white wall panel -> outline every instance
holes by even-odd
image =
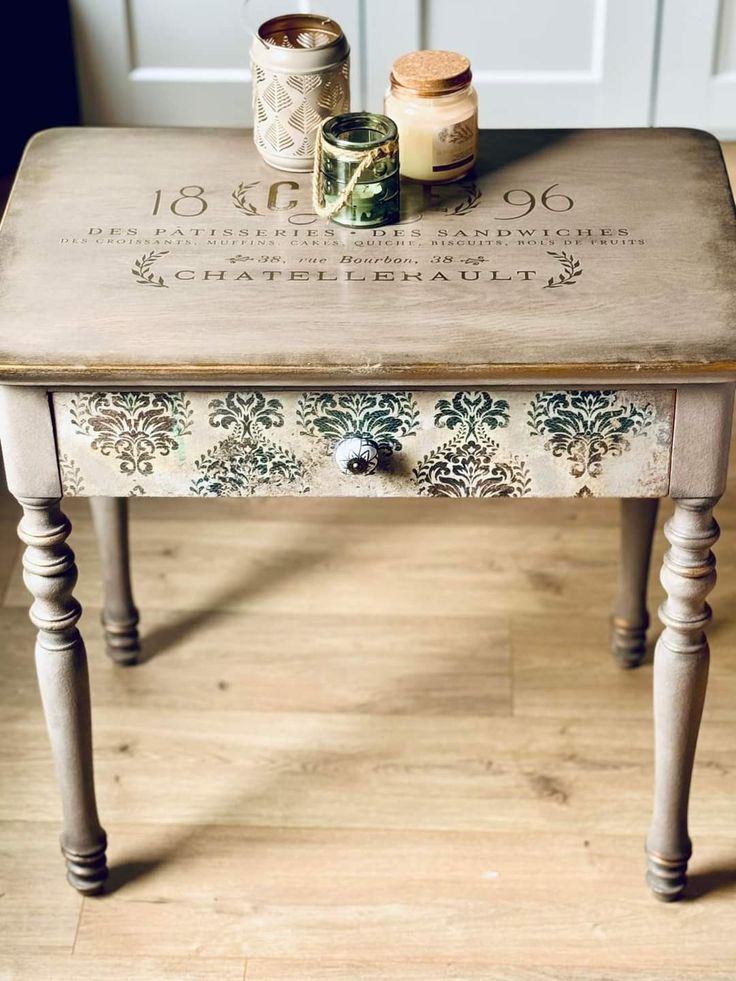
[[[239,22],[239,0],[207,0],[207,4],[183,0],[128,0],[128,29],[133,67],[198,67],[247,68],[247,37]]]
[[[723,74],[736,72],[736,0],[723,0],[721,5],[716,73]]]
[[[423,43],[428,47],[446,47],[450,38],[454,47],[462,40],[461,50],[477,65],[503,72],[588,72],[592,70],[594,57],[593,46],[599,4],[594,0],[524,0],[514,3],[483,0],[461,0],[449,3],[441,0],[424,4]]]
[[[690,0],[663,0],[661,43],[654,121],[657,125],[694,127],[708,130],[723,138],[736,139],[736,0],[698,0],[697,6]]]
[[[164,125],[249,126],[252,120],[249,57],[250,36],[241,16],[242,0],[71,0],[76,53],[84,123],[95,125]],[[352,81],[355,103],[360,106],[363,77],[360,37],[360,0],[299,0],[295,3],[274,3],[270,16],[288,9],[314,10],[338,19],[352,42]]]
[[[379,108],[392,60],[403,52],[419,47],[443,47],[465,52],[471,57],[476,85],[480,96],[480,124],[489,127],[557,127],[646,125],[650,122],[651,91],[656,43],[657,0],[446,0],[370,0],[366,40],[369,107]]]
[[[466,52],[471,57],[480,98],[480,124],[493,127],[559,127],[635,125],[684,125],[712,129],[720,135],[736,137],[736,0],[384,0],[273,0],[271,14],[288,9],[311,9],[333,16],[342,24],[352,44],[353,108],[381,109],[391,63],[400,54],[419,47],[445,47]],[[241,0],[71,0],[84,120],[92,124],[249,125],[250,119],[249,38],[241,18]],[[269,0],[258,0],[260,9],[267,11]]]

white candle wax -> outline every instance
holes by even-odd
[[[399,134],[400,169],[403,176],[427,182],[445,182],[454,180],[466,174],[474,164],[477,152],[477,96],[471,84],[471,73],[468,59],[454,52],[438,51],[419,51],[400,57],[394,64],[391,77],[391,86],[385,97],[385,114],[395,121]]]

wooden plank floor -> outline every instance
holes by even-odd
[[[91,667],[99,802],[110,840],[111,886],[107,896],[83,900],[65,884],[58,848],[59,807],[33,675],[33,637],[14,536],[15,504],[0,496],[0,704],[0,979],[67,981],[470,981],[734,979],[736,973],[736,473],[717,514],[724,534],[717,550],[721,580],[713,595],[712,674],[694,780],[692,831],[695,847],[689,900],[668,907],[652,901],[643,882],[643,845],[652,797],[651,663],[626,674],[607,655],[607,618],[616,576],[618,510],[614,501],[132,501],[135,583],[143,613],[147,660],[133,670],[114,667],[101,651],[99,570],[86,501],[69,501]],[[664,543],[659,531],[652,582],[652,610],[662,596],[656,573]]]

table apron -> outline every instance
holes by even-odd
[[[63,493],[68,496],[177,496],[538,497],[662,497],[669,491],[676,390],[659,387],[646,389],[476,389],[437,391],[272,391],[235,389],[216,391],[58,391],[51,394]],[[350,454],[365,455],[367,473],[342,472],[334,454],[343,464]]]

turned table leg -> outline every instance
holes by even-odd
[[[665,534],[671,546],[664,558],[661,577],[667,596],[659,611],[664,628],[656,646],[654,668],[655,780],[654,812],[647,841],[648,882],[656,897],[667,901],[679,898],[685,887],[687,865],[691,852],[687,821],[688,803],[692,769],[708,674],[709,650],[704,630],[712,615],[705,599],[716,581],[715,559],[710,549],[718,539],[719,529],[711,511],[718,498],[677,500],[673,517],[666,522]]]
[[[622,498],[620,504],[621,536],[618,592],[611,621],[611,649],[623,668],[633,668],[640,664],[646,652],[646,632],[649,625],[649,617],[647,609],[647,586],[653,535],[656,523],[659,501],[655,499]]]
[[[64,827],[61,842],[69,882],[82,893],[93,894],[101,890],[108,873],[106,863],[106,836],[99,822],[95,797],[93,774],[89,684],[85,648],[76,625],[81,613],[80,605],[72,596],[77,577],[74,555],[66,542],[71,525],[60,509],[58,498],[19,498],[24,514],[19,526],[19,536],[26,545],[23,561],[25,583],[34,598],[29,615],[37,629],[36,664],[40,690],[62,801]]]
[[[102,567],[104,594],[104,604],[102,618],[108,655],[117,663],[127,665],[135,663],[140,652],[140,646],[138,630],[139,614],[133,599],[130,571],[128,531],[128,503],[126,498],[102,497],[92,497],[90,502]]]

